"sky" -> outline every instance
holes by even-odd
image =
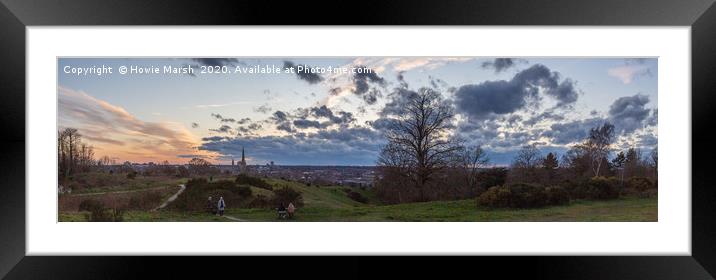
[[[521,146],[534,144],[544,153],[555,152],[560,156],[571,146],[584,140],[590,128],[608,121],[615,125],[617,137],[612,149],[617,150],[635,147],[648,152],[657,146],[657,92],[658,58],[545,58],[535,57],[513,58],[476,57],[272,57],[268,58],[237,57],[233,58],[58,58],[58,130],[70,127],[78,129],[85,141],[94,147],[96,157],[108,156],[118,161],[185,163],[196,156],[217,164],[226,164],[240,157],[244,147],[248,164],[265,164],[272,161],[280,165],[374,165],[381,147],[385,142],[385,120],[392,117],[408,96],[422,88],[429,88],[439,92],[455,112],[453,136],[462,138],[470,145],[481,145],[494,165],[508,165]],[[120,73],[120,67],[151,70],[147,73]],[[171,70],[192,68],[192,73]]]

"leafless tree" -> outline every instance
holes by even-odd
[[[459,143],[450,137],[449,133],[454,127],[452,123],[454,114],[451,106],[441,98],[440,93],[431,88],[421,88],[417,93],[409,96],[398,113],[389,119],[386,133],[388,144],[383,147],[378,163],[381,167],[396,168],[407,177],[418,190],[420,199],[424,201],[426,198],[425,194],[427,183],[434,179],[436,173],[448,167],[450,159],[454,159],[454,153],[460,149]]]
[[[474,188],[478,185],[478,174],[481,168],[484,168],[489,161],[487,155],[483,149],[479,145],[477,146],[463,148],[458,151],[457,156],[456,162],[465,174],[467,187]]]

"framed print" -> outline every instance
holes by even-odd
[[[713,191],[708,174],[710,111],[716,9],[711,1],[675,2],[481,2],[453,1],[437,9],[430,2],[375,3],[369,16],[335,7],[336,18],[311,10],[299,15],[294,4],[268,9],[264,4],[242,3],[233,7],[151,2],[139,9],[129,3],[81,1],[71,3],[6,1],[2,6],[3,62],[2,72],[4,140],[3,182],[2,273],[9,278],[136,276],[159,258],[132,258],[127,255],[480,255],[479,262],[496,270],[520,266],[525,277],[536,268],[544,278],[628,278],[711,279],[716,269]],[[359,271],[366,259],[341,258],[319,261],[334,269]],[[270,268],[276,264],[301,270],[301,265],[290,260],[253,260]],[[160,261],[191,268],[195,257]],[[208,267],[233,265],[236,259],[209,260]],[[432,260],[417,260],[411,265],[428,266]]]

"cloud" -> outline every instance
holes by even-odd
[[[330,109],[324,105],[322,106],[309,108],[312,115],[318,118],[327,118],[331,123],[336,124],[349,123],[355,120],[351,112],[340,111],[335,113]]]
[[[630,84],[636,77],[645,76],[651,76],[651,72],[648,66],[644,65],[636,64],[628,64],[630,65],[625,65],[608,69],[607,71],[608,75],[617,78],[625,84]]]
[[[298,78],[307,82],[310,84],[315,84],[320,82],[323,81],[323,77],[320,74],[316,73],[312,73],[308,71],[298,71],[297,66],[294,62],[288,61],[284,61],[284,63],[283,67],[286,68],[293,68],[295,69],[295,73]],[[308,66],[306,66],[306,68],[311,68]]]
[[[546,95],[558,100],[557,107],[567,106],[577,101],[579,93],[575,90],[574,81],[567,79],[560,82],[560,76],[558,72],[554,72],[542,64],[537,64],[518,73],[510,80],[485,81],[479,84],[472,84],[461,86],[455,93],[455,101],[457,109],[471,118],[483,119],[514,112],[525,107],[530,102],[535,102],[539,100],[540,88]]]
[[[611,105],[608,113],[610,120],[615,126],[615,130],[622,133],[630,133],[645,126],[644,125],[644,121],[649,115],[651,110],[644,107],[649,101],[649,96],[640,94],[637,94],[633,96],[621,97],[615,100]]]
[[[325,130],[314,133],[298,133],[294,135],[276,136],[239,137],[231,139],[218,139],[218,141],[207,141],[201,145],[201,150],[216,152],[225,155],[240,155],[242,147],[245,148],[246,154],[258,163],[274,161],[279,164],[342,165],[374,165],[380,147],[383,143],[382,137],[378,137],[377,131],[367,128],[351,128],[341,127],[337,129]]]
[[[122,160],[127,160],[140,162],[165,160],[176,161],[176,154],[192,154],[197,152],[196,148],[200,143],[187,129],[177,123],[159,122],[149,122],[138,119],[123,108],[92,96],[84,92],[74,90],[60,86],[58,90],[58,126],[63,127],[70,127],[77,128],[90,144],[94,145],[98,156],[122,157]]]
[[[195,122],[192,122],[191,125],[192,128],[198,128],[199,126],[199,124]]]
[[[191,58],[192,61],[196,62],[201,65],[208,66],[234,66],[240,63],[239,62],[236,58]]]
[[[551,125],[550,130],[544,131],[541,136],[551,138],[552,143],[557,144],[569,144],[583,141],[588,136],[589,130],[603,124],[606,120],[602,118],[588,118],[590,119],[576,120],[564,123],[556,123]]]
[[[208,129],[211,131],[221,133],[232,133],[232,131],[233,131],[231,127],[227,125],[223,125],[216,129]]]
[[[221,115],[220,114],[212,113],[211,116],[215,118],[221,122],[232,122],[230,123],[236,122],[236,120],[232,118],[225,118]]]
[[[482,68],[490,69],[494,69],[495,73],[499,73],[504,71],[510,68],[515,66],[517,62],[526,62],[528,61],[522,59],[506,58],[495,58],[494,60],[485,62],[482,63]]]
[[[258,107],[253,108],[253,111],[256,112],[265,114],[269,113],[272,109],[268,104],[264,104]]]

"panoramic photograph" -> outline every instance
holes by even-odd
[[[658,222],[658,57],[428,57],[58,57],[57,62],[57,199],[58,222]]]

